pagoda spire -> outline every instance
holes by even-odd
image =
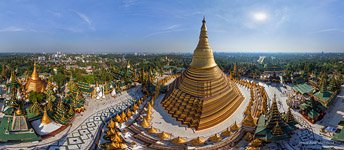
[[[268,128],[273,128],[273,126],[275,126],[276,121],[280,123],[282,123],[283,119],[282,121],[280,113],[278,110],[276,99],[276,94],[274,94],[274,98],[273,98],[271,106],[268,113],[268,117],[267,124]]]
[[[208,39],[205,16],[202,21],[202,25],[198,44],[194,52],[191,64],[190,65],[191,67],[196,68],[202,69],[206,68],[210,68],[216,66],[218,66],[217,65],[214,60],[213,51],[209,44]]]
[[[285,116],[285,122],[290,125],[293,126],[298,123],[297,122],[296,120],[291,112],[291,111],[290,107],[289,107],[287,112]]]
[[[39,78],[36,67],[36,62],[34,62],[34,67],[31,77],[32,80],[37,80]]]
[[[41,120],[41,124],[45,124],[45,125],[50,123],[51,121],[47,113],[47,111],[45,108],[44,111],[43,116]]]
[[[279,127],[279,123],[280,122],[276,121],[276,124],[273,129],[272,132],[273,135],[278,135],[276,136],[280,135],[283,135],[284,133],[280,126]]]

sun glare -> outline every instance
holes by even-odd
[[[254,13],[254,19],[261,22],[265,21],[267,18],[267,14],[263,12],[256,12],[258,13]]]

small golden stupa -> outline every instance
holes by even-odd
[[[47,113],[47,111],[45,108],[44,111],[43,116],[41,120],[41,124],[45,124],[44,125],[51,123],[51,121]]]
[[[220,134],[222,135],[220,136],[227,137],[231,135],[231,132],[229,128],[228,128]]]
[[[161,133],[160,134],[159,132],[158,137],[163,140],[167,140],[170,139],[171,135],[169,133],[163,132]]]
[[[121,118],[117,113],[115,117],[115,118],[117,122],[122,123],[123,122]]]
[[[212,49],[209,45],[205,19],[203,19],[198,45],[194,51],[192,61],[188,69],[182,72],[182,74],[171,83],[165,96],[161,103],[165,110],[174,118],[190,128],[200,130],[212,127],[222,122],[231,116],[242,102],[244,98],[239,90],[234,83],[232,83],[215,62]]]
[[[15,112],[16,115],[22,115],[22,111],[19,105],[17,109]]]
[[[209,141],[216,143],[221,141],[222,139],[220,135],[221,134],[216,134],[212,136],[207,140],[211,140]]]
[[[43,92],[45,91],[45,87],[46,85],[44,81],[42,80],[41,79],[38,74],[37,71],[36,67],[36,63],[34,63],[34,69],[32,73],[31,78],[29,78],[27,82],[25,88],[26,86],[26,92],[28,93],[32,91],[37,92]]]
[[[141,123],[141,126],[144,128],[149,128],[150,124],[147,119],[146,116]]]
[[[157,129],[153,127],[151,127],[148,129],[148,133],[153,134],[154,134],[158,133]]]
[[[137,109],[138,111],[138,107],[139,108],[137,104],[136,103],[132,106],[134,113]]]
[[[198,146],[204,144],[204,143],[206,140],[206,139],[201,137],[197,137],[197,138],[191,140],[190,143],[195,146]]]
[[[256,126],[253,118],[250,112],[244,119],[242,123],[243,126],[251,127],[255,127]]]
[[[235,132],[239,130],[239,126],[237,125],[236,120],[232,126],[230,126],[230,130],[233,132]]]
[[[172,141],[172,143],[177,145],[181,145],[185,143],[186,143],[186,139],[178,136],[177,138],[172,139],[171,143]]]
[[[110,118],[109,124],[108,122],[107,128],[112,128],[110,129],[115,128],[115,123],[112,118],[111,120]]]

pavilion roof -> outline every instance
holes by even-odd
[[[307,94],[305,93],[309,94],[313,92],[314,90],[314,88],[308,84],[307,83],[303,83],[303,84],[294,85],[292,88],[296,91],[300,92],[302,94]]]
[[[332,140],[340,141],[344,142],[344,128],[340,131],[342,132],[337,133],[333,136]]]

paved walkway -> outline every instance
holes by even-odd
[[[191,128],[187,128],[184,124],[183,126],[179,121],[177,121],[168,114],[161,105],[160,103],[163,98],[164,95],[161,95],[156,99],[152,115],[152,126],[156,128],[161,132],[164,131],[168,133],[173,133],[171,134],[175,137],[179,136],[189,139],[195,138],[199,136],[208,137],[221,132],[223,131],[231,125],[236,121],[237,123],[242,121],[244,116],[243,117],[243,113],[245,109],[248,104],[250,97],[250,91],[242,86],[238,85],[239,88],[245,98],[243,101],[234,113],[228,118],[224,121],[217,125],[211,128],[205,129],[200,131],[196,131],[194,132]]]
[[[88,106],[86,106],[86,111],[81,114],[82,115],[77,116],[73,122],[73,124],[60,133],[50,138],[44,140],[40,142],[20,143],[15,143],[11,146],[9,143],[3,144],[0,149],[8,148],[6,149],[31,149],[35,148],[46,149],[50,149],[54,150],[58,148],[59,150],[68,149],[88,149],[91,145],[94,138],[98,131],[99,126],[103,121],[112,116],[121,110],[126,108],[134,102],[133,100],[137,98],[143,96],[139,89],[141,87],[136,87],[124,92],[119,96],[115,98],[109,96],[105,99],[99,100],[91,99],[87,99],[88,103]]]

